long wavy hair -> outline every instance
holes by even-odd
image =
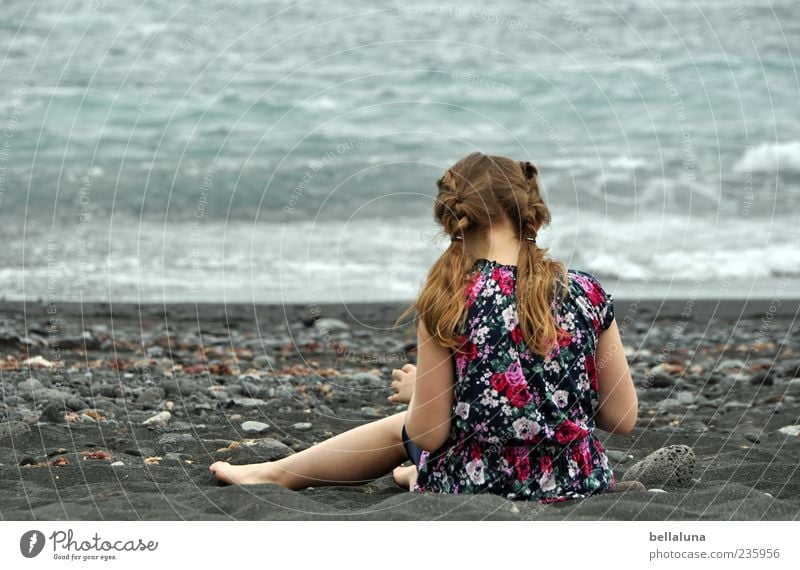
[[[398,319],[397,324],[415,310],[435,341],[443,346],[457,350],[460,346],[459,339],[466,316],[466,298],[464,293],[474,262],[465,252],[465,241],[483,236],[497,223],[507,219],[517,230],[521,249],[518,257],[516,292],[518,320],[525,344],[530,351],[542,355],[551,352],[563,333],[556,323],[551,306],[566,294],[568,283],[567,269],[564,264],[549,257],[546,248],[539,247],[535,241],[538,229],[550,224],[550,212],[541,195],[538,180],[538,169],[530,162],[473,152],[450,167],[436,183],[438,190],[435,201],[434,218],[452,242],[431,268],[418,298]]]

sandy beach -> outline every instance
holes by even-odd
[[[4,520],[192,520],[340,519],[685,520],[798,520],[800,514],[800,348],[797,301],[615,301],[615,310],[639,395],[639,423],[631,435],[622,437],[598,431],[618,480],[641,459],[663,446],[684,444],[693,449],[696,461],[689,482],[541,506],[488,495],[450,496],[410,494],[396,487],[389,476],[359,485],[326,486],[292,492],[274,485],[218,486],[207,466],[217,459],[243,463],[280,458],[351,427],[405,409],[388,403],[390,370],[415,359],[413,330],[391,326],[403,304],[299,305],[166,305],[1,303],[0,362],[3,395],[0,408],[0,517]]]

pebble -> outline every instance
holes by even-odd
[[[691,447],[684,445],[671,445],[657,450],[629,468],[623,476],[622,481],[637,480],[646,485],[671,485],[686,486],[691,480],[695,464],[695,454]]]
[[[293,450],[282,442],[272,438],[260,439],[242,442],[234,448],[225,448],[215,452],[215,459],[227,461],[234,465],[254,463],[278,460],[293,454]]]
[[[266,355],[259,355],[253,359],[252,363],[255,368],[263,370],[268,369],[272,369],[274,366],[274,360],[270,356]]]
[[[40,355],[22,361],[22,365],[28,366],[32,368],[54,368],[55,364],[47,360]]]
[[[142,422],[142,426],[153,427],[162,427],[166,425],[171,420],[172,414],[168,411],[162,411],[155,415]]]
[[[126,464],[122,461],[119,461],[119,460],[109,464],[113,467],[123,466]]]
[[[168,433],[160,436],[157,442],[161,445],[170,445],[194,442],[195,440],[194,436],[190,434],[184,433]]]
[[[260,433],[265,431],[269,429],[270,425],[262,422],[254,421],[246,421],[240,425],[243,432],[250,433]]]
[[[780,433],[791,436],[796,436],[800,435],[800,425],[787,425],[776,430]]]
[[[628,454],[622,451],[616,450],[610,450],[610,449],[606,451],[606,455],[611,459],[617,463],[621,464],[626,462],[629,458]]]
[[[44,407],[38,421],[59,424],[63,424],[65,421],[65,415],[66,411],[63,405],[58,402],[48,402]]]
[[[676,394],[676,398],[680,404],[685,405],[690,405],[694,402],[696,397],[694,393],[687,391],[681,391]]]
[[[307,422],[299,422],[292,425],[292,428],[298,431],[307,431],[311,429],[313,427],[311,423]]]
[[[360,384],[364,384],[383,388],[387,387],[391,383],[386,382],[377,375],[373,373],[367,372],[360,372],[352,375],[350,379]]]
[[[266,405],[266,402],[264,400],[253,398],[234,398],[233,403],[234,405],[249,409],[261,407]]]
[[[773,376],[771,372],[767,370],[763,370],[756,373],[752,376],[750,380],[751,384],[757,385],[770,386],[774,384],[774,380]]]
[[[318,331],[323,334],[335,332],[342,332],[350,330],[350,326],[346,323],[338,319],[330,318],[322,318],[315,321],[315,326]]]
[[[647,489],[648,492],[661,493],[666,493],[668,492],[663,489],[654,487],[654,488]]]
[[[380,415],[377,410],[373,407],[368,406],[364,406],[360,408],[361,415],[362,414],[369,417],[379,417]]]

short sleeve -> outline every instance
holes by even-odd
[[[579,273],[582,278],[581,283],[593,312],[593,317],[598,333],[608,329],[614,319],[614,302],[612,294],[606,291],[597,279],[592,274],[580,271]]]

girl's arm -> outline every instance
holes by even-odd
[[[599,406],[595,419],[597,427],[608,432],[625,435],[631,433],[636,424],[638,413],[638,399],[622,344],[618,327],[615,318],[608,328],[601,333],[597,345],[596,363],[598,376]]]
[[[449,434],[454,395],[455,369],[451,351],[433,341],[422,320],[419,322],[416,379],[413,393],[405,419],[406,430],[411,440],[423,450],[434,451],[444,444]]]

